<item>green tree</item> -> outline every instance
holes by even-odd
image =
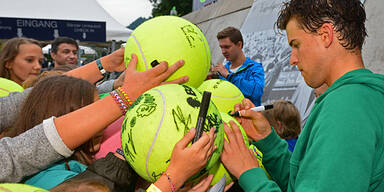
[[[192,6],[193,0],[149,0],[152,4],[154,8],[152,10],[152,16],[154,17],[164,15],[169,15],[171,10],[173,6],[175,6],[179,17],[187,14],[191,12],[192,10]]]

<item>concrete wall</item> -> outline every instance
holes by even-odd
[[[384,74],[384,29],[383,25],[384,19],[384,1],[380,0],[381,1],[375,0],[366,0],[365,3],[367,18],[366,24],[368,35],[368,37],[363,47],[363,59],[366,67],[374,72]]]
[[[202,8],[183,17],[188,20],[197,25],[203,32],[207,40],[210,47],[211,53],[211,60],[212,64],[216,64],[218,62],[223,62],[224,58],[221,53],[218,42],[216,37],[217,33],[226,27],[231,26],[235,27],[240,29],[253,3],[253,0],[221,0],[207,7]]]
[[[244,22],[253,3],[253,0],[220,0],[207,7],[202,8],[183,17],[198,26],[199,26],[205,35],[209,44],[211,51],[211,58],[212,64],[216,64],[217,62],[221,62],[225,59],[221,54],[216,35],[220,30],[228,26],[233,26],[240,29]],[[365,0],[365,5],[367,17],[366,25],[368,34],[368,37],[363,47],[363,59],[366,67],[374,72],[384,74],[384,30],[382,23],[384,20],[384,1],[372,0]]]

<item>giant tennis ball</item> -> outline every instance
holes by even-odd
[[[36,187],[30,185],[18,183],[1,183],[0,186],[0,192],[48,192],[47,190]]]
[[[184,66],[171,75],[167,80],[173,80],[183,76],[189,76],[189,81],[185,84],[196,88],[206,79],[210,66],[210,49],[206,39],[200,29],[190,22],[182,18],[174,16],[159,16],[144,22],[136,28],[126,42],[124,58],[127,67],[131,58],[131,54],[134,53],[138,56],[137,70],[144,71],[153,67],[159,62],[163,61],[167,61],[170,66],[177,61],[183,59],[185,62]]]
[[[140,176],[146,180],[154,183],[168,167],[174,145],[193,127],[195,127],[197,122],[202,94],[196,89],[185,85],[169,84],[156,87],[146,92],[137,99],[132,105],[126,114],[122,125],[121,138],[122,147],[127,161]],[[216,127],[216,138],[214,142],[217,148],[213,153],[210,159],[207,163],[206,168],[194,177],[195,178],[199,175],[203,174],[217,162],[222,151],[224,136],[223,126],[221,117],[215,105],[211,102],[208,110],[204,127],[204,132],[209,132],[211,127]]]
[[[9,93],[14,92],[22,92],[25,90],[20,85],[15,82],[14,81],[3,78],[0,78],[0,97],[4,97],[9,95]]]
[[[211,99],[217,107],[218,108],[220,112],[228,113],[232,113],[234,109],[235,104],[240,103],[241,103],[244,98],[243,94],[242,93],[239,88],[238,89],[235,85],[228,81],[217,79],[210,79],[212,80],[207,80],[202,83],[198,89],[201,91],[208,91],[212,93]]]

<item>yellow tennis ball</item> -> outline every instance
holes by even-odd
[[[205,37],[199,28],[187,20],[174,16],[159,16],[144,22],[134,30],[128,39],[125,46],[125,54],[124,59],[127,66],[128,66],[132,52],[138,56],[137,70],[142,71],[148,70],[162,61],[167,61],[169,65],[172,65],[179,60],[183,59],[185,62],[184,66],[171,75],[167,80],[173,80],[183,76],[189,76],[189,81],[185,84],[196,88],[206,79],[210,66],[210,49]]]
[[[222,112],[227,113],[231,113],[234,109],[235,104],[240,103],[241,103],[244,98],[244,97],[241,91],[235,85],[228,81],[217,79],[210,79],[212,80],[207,80],[202,83],[198,89],[201,91],[208,91],[212,93],[211,99],[215,104],[221,113]]]
[[[36,187],[30,185],[18,183],[1,183],[0,186],[0,192],[48,192],[47,190]]]
[[[151,182],[155,182],[168,167],[172,151],[175,145],[191,128],[196,126],[199,112],[202,95],[197,89],[184,85],[172,84],[168,84],[153,88],[142,95],[133,103],[126,114],[122,125],[121,136],[121,140],[122,146],[126,159],[133,169],[144,179]],[[217,162],[222,151],[224,136],[223,126],[221,117],[215,105],[211,102],[208,110],[204,127],[204,132],[209,132],[210,128],[215,127],[216,131],[216,138],[214,142],[217,148],[213,153],[205,168],[198,175],[203,174]]]
[[[15,82],[14,81],[3,78],[0,78],[0,97],[4,97],[9,95],[9,93],[14,92],[22,92],[25,90],[20,85]]]
[[[250,148],[253,152],[259,163],[259,167],[263,169],[266,175],[270,180],[271,178],[269,174],[262,163],[263,155],[261,151],[257,149],[257,147],[252,144],[249,146],[249,150]]]

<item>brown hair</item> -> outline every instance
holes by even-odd
[[[41,47],[40,43],[36,40],[28,38],[20,37],[22,38],[13,38],[7,41],[0,51],[0,77],[7,78],[5,79],[10,79],[10,71],[5,66],[7,62],[12,61],[13,61],[18,54],[20,45],[25,44],[33,44],[37,45]]]
[[[99,192],[110,192],[110,189],[104,184],[97,180],[93,179],[82,179],[78,180],[72,179],[70,181],[64,182],[59,185],[55,187],[50,190],[52,192]]]
[[[63,75],[64,73],[65,72],[57,71],[44,71],[38,76],[31,76],[26,79],[23,83],[22,85],[24,89],[26,89],[30,87],[32,87],[39,82],[46,78],[59,75]]]
[[[64,73],[77,68],[79,66],[71,64],[67,64],[65,65],[60,65],[54,68],[50,71],[46,71],[42,72],[39,76],[31,76],[27,79],[24,81],[22,85],[24,89],[31,87],[32,87],[38,82],[48,77],[59,75],[63,75]]]
[[[22,133],[43,122],[43,120],[53,116],[58,117],[66,114],[81,108],[94,102],[94,98],[96,91],[95,86],[85,80],[63,75],[55,75],[57,76],[48,77],[37,83],[29,94],[25,101],[13,126],[9,130],[7,136],[13,137]],[[79,151],[81,155],[75,153],[74,158],[75,159],[87,165],[91,163],[90,159],[95,152],[93,151],[94,143],[92,139],[77,148],[76,151]]]
[[[301,131],[301,124],[300,126],[301,121],[300,114],[297,108],[289,101],[283,100],[279,100],[272,103],[274,105],[273,109],[267,110],[262,112],[269,122],[274,128],[278,135],[283,139],[290,139],[297,138]]]
[[[52,53],[57,54],[58,48],[60,45],[60,44],[64,43],[69,44],[76,46],[77,50],[79,49],[79,45],[78,44],[73,38],[67,37],[58,37],[52,42],[51,47],[51,52],[54,52]]]
[[[228,27],[222,30],[223,31],[218,32],[217,37],[218,40],[223,39],[229,37],[230,40],[235,44],[239,43],[237,42],[242,42],[242,45],[244,45],[244,43],[242,35],[239,29],[238,29],[234,27]]]
[[[316,33],[319,28],[325,23],[332,23],[335,31],[339,33],[338,38],[343,47],[348,50],[353,50],[356,48],[361,49],[367,34],[365,26],[366,14],[361,0],[292,0],[284,3],[281,10],[275,25],[281,30],[285,30],[290,19],[293,18],[297,19],[299,26],[303,29],[313,33]]]

